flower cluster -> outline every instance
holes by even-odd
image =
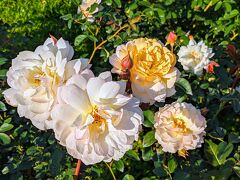
[[[108,61],[113,65],[112,73],[119,74],[119,81],[113,81],[110,71],[100,73],[96,78],[87,59],[83,58],[72,60],[74,53],[72,46],[66,41],[61,38],[58,40],[52,36],[34,51],[22,51],[12,62],[12,66],[7,73],[9,88],[3,92],[6,100],[11,106],[16,106],[19,115],[31,120],[34,126],[41,130],[52,129],[56,138],[67,150],[70,155],[80,160],[87,165],[104,161],[119,160],[128,150],[132,149],[134,141],[138,139],[138,135],[143,121],[143,113],[140,107],[140,103],[147,103],[151,105],[157,102],[165,102],[166,98],[175,94],[175,84],[180,76],[180,72],[175,66],[177,59],[173,51],[173,46],[177,39],[176,34],[172,33],[167,38],[167,44],[171,44],[172,50],[168,49],[163,43],[155,39],[141,38],[135,39],[117,47],[115,52]],[[205,119],[197,109],[191,104],[174,102],[158,109],[155,115],[155,137],[165,152],[176,153],[186,158],[187,151],[200,147],[205,133],[206,123]],[[207,64],[213,69],[214,64],[208,60],[214,54],[203,42],[197,43],[192,39],[187,47],[181,47],[178,53],[179,59],[185,70],[191,70],[199,76],[204,68]]]

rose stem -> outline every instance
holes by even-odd
[[[103,41],[95,48],[94,49],[88,62],[89,63],[90,63],[96,51],[103,45],[108,41],[114,37],[122,30],[129,26],[127,23],[126,25],[125,25],[120,28],[111,36],[106,40]]]
[[[112,170],[111,166],[109,166],[109,164],[105,162],[105,163],[109,169],[111,173],[114,180],[116,180],[116,178],[113,171]]]
[[[75,172],[76,180],[79,175],[81,164],[81,160],[78,160],[76,170],[75,168]]]

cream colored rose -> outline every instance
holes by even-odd
[[[165,106],[159,109],[159,110],[155,115],[155,122],[154,126],[156,130],[155,134],[155,138],[157,139],[159,144],[163,147],[164,152],[176,153],[178,151],[180,155],[184,152],[200,147],[204,140],[203,136],[205,135],[206,122],[205,118],[201,115],[200,110],[196,109],[192,104],[176,102]]]
[[[96,3],[96,4],[100,4],[101,2],[101,0],[82,0],[82,4],[78,7],[78,13],[82,12],[83,16],[83,18],[87,18],[88,21],[93,22],[94,20],[93,14],[97,13],[99,11],[99,7],[96,7],[95,11],[91,12],[90,13],[89,9],[92,5]]]
[[[12,60],[12,65],[7,74],[7,81],[10,88],[4,91],[3,93],[7,102],[11,105],[17,107],[18,114],[22,117],[24,116],[32,121],[33,125],[42,130],[50,128],[51,121],[50,112],[54,103],[55,103],[57,90],[58,86],[64,83],[66,79],[67,79],[76,73],[93,73],[88,68],[90,67],[85,59],[69,61],[73,56],[73,49],[68,42],[62,39],[62,38],[57,41],[54,39],[48,38],[43,45],[37,47],[35,51],[26,51],[20,52],[16,58]]]
[[[207,47],[204,43],[203,41],[202,41],[198,43],[193,39],[192,39],[188,42],[190,43],[186,46],[182,46],[177,54],[179,58],[178,60],[182,65],[184,70],[193,72],[193,73],[197,75],[201,75],[203,73],[203,69],[207,67],[207,66],[210,62],[210,58],[214,56],[214,53],[212,53],[212,49]]]
[[[125,72],[126,68],[123,66],[123,62],[127,59],[133,63],[130,69],[130,78],[133,95],[140,99],[141,102],[153,104],[156,101],[160,102],[164,102],[166,97],[169,97],[175,94],[175,87],[174,85],[178,78],[180,74],[177,68],[174,67],[176,62],[176,58],[174,54],[165,47],[165,46],[155,39],[140,38],[129,42],[125,45],[118,46],[115,53],[110,58],[110,62],[113,66],[112,72],[120,74]]]
[[[137,139],[138,135],[143,119],[141,110],[139,107],[139,101],[133,97],[124,95],[125,93],[126,83],[122,81],[112,82],[111,72],[103,72],[98,77],[90,78],[89,80],[80,75],[76,75],[69,79],[65,85],[59,88],[58,95],[58,103],[54,108],[52,112],[53,124],[55,135],[62,145],[66,147],[69,154],[75,158],[80,159],[85,165],[94,164],[102,161],[109,162],[113,159],[118,160],[123,156],[126,151],[132,148],[133,141]]]

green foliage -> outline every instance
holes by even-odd
[[[226,142],[222,142],[218,145],[217,145],[210,140],[205,142],[207,142],[207,144],[204,149],[205,151],[205,155],[206,157],[210,162],[213,166],[219,166],[225,163],[226,159],[231,153],[233,149],[233,145],[231,143],[227,144]]]
[[[149,131],[149,133],[148,131],[146,135],[144,135],[143,140],[143,147],[147,147],[151,146],[155,141],[156,143],[155,134],[154,136],[155,132],[153,131]]]
[[[129,150],[121,160],[115,161],[110,164],[117,179],[129,180],[136,179],[148,180],[153,179],[235,179],[240,178],[240,139],[239,135],[240,123],[239,113],[240,109],[240,93],[231,88],[235,78],[231,72],[236,66],[238,62],[226,53],[226,45],[230,43],[235,44],[239,49],[240,19],[240,2],[236,0],[132,0],[125,1],[121,0],[102,0],[102,10],[96,14],[95,22],[91,23],[82,18],[82,14],[77,14],[77,10],[80,0],[71,0],[67,1],[57,0],[33,0],[29,1],[23,0],[0,0],[0,37],[2,41],[0,48],[0,92],[7,88],[6,81],[6,71],[11,66],[11,61],[21,50],[33,50],[51,34],[58,38],[62,37],[68,40],[74,47],[76,57],[90,57],[95,46],[105,40],[108,40],[96,53],[92,61],[95,74],[111,69],[108,59],[118,45],[138,37],[154,37],[165,43],[165,37],[170,31],[174,31],[179,36],[174,52],[178,52],[179,46],[188,44],[188,34],[193,35],[196,40],[202,40],[213,48],[215,54],[214,58],[221,66],[215,69],[215,74],[205,74],[198,77],[191,73],[184,71],[180,64],[176,65],[181,72],[181,78],[177,83],[177,93],[172,97],[166,100],[167,104],[175,101],[191,103],[202,111],[207,120],[206,141],[202,148],[190,151],[186,159],[180,157],[176,154],[164,153],[154,137],[154,113],[164,103],[156,103],[144,112],[144,118],[143,129],[139,136],[139,140],[133,144],[133,150]],[[63,147],[56,142],[53,132],[41,132],[31,125],[30,121],[17,115],[16,109],[7,105],[0,93],[0,175],[0,179],[72,179],[77,160],[71,158]],[[100,163],[95,166],[81,166],[81,179],[113,179],[111,174],[105,163]],[[130,25],[113,38],[110,37],[120,28],[126,24]]]

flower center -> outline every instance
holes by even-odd
[[[194,51],[191,52],[191,56],[192,56],[196,59],[200,59],[201,54],[198,52],[194,50]]]
[[[95,106],[92,111],[91,114],[94,119],[94,120],[90,126],[88,127],[90,127],[90,131],[94,133],[96,133],[96,132],[100,134],[104,133],[106,128],[106,118],[110,117],[109,116],[109,114],[105,111],[101,109],[96,106]]]
[[[160,79],[169,72],[171,68],[175,65],[175,58],[173,54],[169,51],[163,47],[159,45],[148,44],[148,46],[143,48],[137,52],[133,54],[132,55],[133,63],[133,67],[130,71],[135,76],[136,72],[140,77],[151,79]]]
[[[52,94],[50,95],[55,95],[56,89],[60,82],[60,78],[57,73],[55,69],[54,68],[50,66],[46,66],[44,69],[37,67],[36,67],[28,72],[27,75],[27,79],[29,84],[33,87],[37,88],[41,86],[46,88],[48,93]]]
[[[103,110],[99,110],[96,106],[93,108],[93,110],[91,114],[94,119],[94,120],[93,124],[97,125],[101,125],[102,123],[106,121],[106,120],[103,116],[102,118],[102,113],[106,114],[107,113]]]
[[[45,76],[44,75],[44,73],[38,68],[34,68],[34,69],[29,71],[27,74],[27,79],[29,83],[30,84],[34,87],[37,87],[41,85],[41,77]]]
[[[191,132],[191,130],[187,128],[184,120],[180,118],[174,118],[173,125],[174,128],[178,128],[180,133],[187,134]]]

